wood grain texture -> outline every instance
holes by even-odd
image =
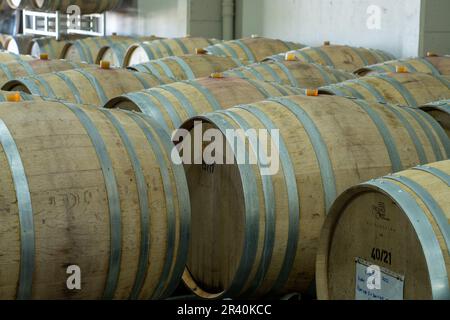
[[[229,57],[223,57],[200,54],[196,54],[194,55],[185,55],[177,57],[168,57],[128,67],[129,69],[137,71],[150,73],[156,75],[162,75],[178,80],[176,81],[190,80],[194,80],[198,78],[208,77],[214,73],[219,73],[245,65],[245,62]]]
[[[19,55],[12,53],[0,50],[0,63],[5,63],[14,61],[18,60],[22,60],[27,61],[36,59],[31,56],[27,55]]]
[[[104,167],[97,149],[99,143],[87,129],[86,122],[67,106],[58,102],[26,102],[18,104],[4,103],[0,109],[0,117],[10,132],[19,152],[30,191],[33,217],[35,250],[32,283],[27,283],[32,289],[31,299],[102,299],[105,295],[106,280],[113,265],[119,271],[112,299],[129,299],[133,293],[140,299],[156,299],[168,296],[180,280],[184,268],[190,208],[183,168],[171,163],[171,138],[155,125],[140,117],[123,112],[102,110],[92,107],[73,106],[85,114],[97,132],[105,148],[105,155],[112,161],[108,173],[114,175],[118,196],[112,200]],[[1,182],[0,191],[0,244],[2,253],[0,257],[0,299],[13,299],[17,297],[21,262],[20,253],[23,240],[20,235],[19,212],[11,167],[6,157],[4,146],[0,145]],[[66,267],[76,265],[81,268],[82,290],[69,291],[66,286]],[[111,200],[119,202],[119,220],[113,229]],[[118,249],[112,238],[118,239],[119,256],[117,261],[111,263],[111,252]],[[142,271],[141,286],[136,287],[138,270]],[[148,248],[148,256],[143,255],[143,248]]]
[[[450,161],[445,161],[424,166],[424,170],[438,170],[442,176],[438,176],[431,172],[417,169],[409,170],[356,186],[341,195],[331,210],[322,233],[317,260],[317,286],[319,299],[338,299],[355,300],[355,257],[363,259],[404,277],[404,300],[415,300],[449,299],[450,295],[448,275],[450,271],[449,240],[448,226],[450,215]],[[388,251],[391,259],[376,262],[372,256],[373,247]],[[435,270],[442,270],[444,275],[436,278]]]
[[[365,66],[371,65],[395,59],[391,54],[379,50],[339,45],[325,45],[327,46],[315,47],[309,47],[293,52],[297,59],[304,62],[315,63],[335,68],[344,70],[348,72],[353,72]]]
[[[243,38],[245,39],[227,41],[205,48],[210,54],[221,56],[230,56],[245,61],[256,62],[260,62],[270,56],[289,51],[304,48],[305,46],[297,43],[287,42],[281,40],[257,37],[255,38]]]
[[[450,75],[450,57],[446,56],[440,57],[432,57],[416,58],[397,60],[390,61],[370,66],[364,67],[354,72],[360,76],[364,76],[369,75],[375,73],[382,73],[395,72],[397,66],[405,67],[408,71],[412,73],[417,72],[431,74]]]
[[[32,52],[33,40],[35,37],[31,35],[27,35],[19,34],[20,35],[13,36],[9,36],[4,40],[3,45],[6,50],[13,53],[17,54],[30,55]]]
[[[350,73],[336,69],[315,64],[306,63],[298,61],[269,61],[242,67],[226,72],[225,75],[259,80],[271,82],[276,82],[280,84],[303,88],[316,89],[320,87],[356,78],[355,76]]]
[[[164,39],[148,42],[137,43],[130,46],[126,52],[123,66],[125,67],[143,63],[171,56],[179,56],[196,53],[196,49],[201,49],[220,42],[220,41],[213,39],[209,39],[198,37],[187,37],[183,38]]]
[[[256,80],[249,80],[237,78],[229,78],[225,77],[220,79],[212,78],[203,78],[170,84],[162,87],[124,95],[111,100],[105,105],[108,108],[117,108],[142,112],[156,119],[170,133],[181,126],[183,122],[192,117],[217,110],[230,108],[242,104],[257,102],[272,97],[286,96],[302,93],[299,89],[264,82]]]
[[[119,36],[113,35],[115,36],[97,37],[91,37],[77,40],[66,44],[62,50],[60,57],[71,61],[91,63],[92,64],[98,60],[98,55],[106,49],[103,48],[112,46],[115,44],[122,44],[128,46],[138,41],[149,41],[154,40],[154,36],[144,37],[139,37]],[[113,65],[117,65],[117,62],[113,60]]]
[[[184,280],[194,293],[204,298],[249,297],[275,296],[294,292],[305,293],[314,279],[316,254],[320,233],[329,208],[338,195],[350,187],[367,180],[415,166],[446,159],[450,154],[450,140],[439,130],[436,122],[418,109],[407,110],[399,107],[337,97],[323,96],[315,97],[294,96],[242,106],[202,116],[187,122],[183,127],[189,131],[216,128],[223,132],[227,129],[245,129],[245,125],[256,130],[278,129],[280,134],[279,149],[280,170],[273,175],[262,176],[262,165],[187,165],[186,170],[189,183],[192,208],[192,230],[188,262]],[[197,163],[202,163],[202,155],[196,154]],[[265,158],[274,153],[272,149],[271,153],[263,151]],[[246,154],[253,153],[246,143]],[[205,141],[202,152],[210,146]],[[188,140],[179,147],[186,147]],[[226,154],[218,150],[218,156]]]
[[[33,40],[31,55],[35,57],[40,57],[41,54],[47,54],[50,59],[59,59],[64,58],[63,53],[65,47],[70,46],[74,42],[84,37],[77,35],[65,35],[59,40],[53,39],[55,38],[46,37],[34,39]]]
[[[80,68],[96,68],[96,65],[90,65],[82,63],[77,63],[71,62],[64,60],[47,60],[35,59],[37,60],[23,61],[13,61],[6,63],[2,63],[0,69],[0,87],[9,81],[19,78],[24,77],[36,75],[63,71]]]
[[[16,90],[23,91],[27,93],[39,95],[47,98],[82,104],[89,104],[99,106],[105,104],[108,100],[126,93],[145,89],[161,85],[173,81],[169,79],[162,79],[146,73],[135,72],[123,69],[102,69],[97,67],[88,69],[77,69],[54,73],[26,77],[6,83],[3,88],[7,90]]]
[[[26,101],[31,100],[43,100],[41,97],[24,93],[25,92],[16,92],[4,91],[0,90],[0,102],[5,102],[8,100],[8,96],[17,93],[20,95],[21,99],[22,100]]]
[[[106,45],[101,48],[96,56],[95,63],[99,63],[103,60],[110,61],[112,66],[117,67],[123,67],[126,53],[129,47],[138,41],[146,41],[150,42],[155,40],[159,40],[163,38],[161,38],[154,36],[147,37],[143,37],[117,40],[111,41]]]
[[[444,129],[449,137],[450,137],[450,100],[442,100],[444,101],[440,101],[423,106],[421,109],[431,115]]]
[[[375,74],[357,79],[358,80],[351,80],[336,84],[320,88],[321,93],[352,97],[367,100],[395,104],[412,107],[417,107],[432,102],[450,98],[450,76],[435,76],[430,74],[418,73],[387,73],[385,74]]]

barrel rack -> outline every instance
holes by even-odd
[[[54,12],[40,12],[25,10],[23,12],[23,34],[29,34],[55,37],[58,41],[63,35],[70,34],[74,34],[90,36],[105,36],[106,32],[106,13],[99,14],[79,15],[74,17],[58,11]]]

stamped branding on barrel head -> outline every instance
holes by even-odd
[[[375,215],[377,220],[383,220],[389,222],[390,222],[390,220],[387,216],[386,211],[386,207],[385,203],[379,202],[375,207],[375,204],[372,208],[372,211],[374,215]]]

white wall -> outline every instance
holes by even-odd
[[[178,37],[185,36],[188,32],[188,0],[138,0],[139,26],[140,34],[148,34],[166,37]]]
[[[242,21],[237,22],[238,37],[256,34],[263,36],[300,42],[309,45],[321,45],[325,39],[335,43],[376,48],[388,51],[397,56],[415,56],[419,53],[421,0],[275,0],[238,0],[238,8],[244,12],[238,12],[238,17],[242,17]],[[369,30],[367,26],[368,15],[367,10],[372,4],[381,7],[381,30]]]
[[[118,12],[108,13],[107,22],[107,33],[110,34],[114,32],[124,35],[155,35],[163,37],[182,37],[187,35],[208,37],[213,38],[222,38],[222,0],[137,0],[137,5],[133,8],[126,10],[126,12]]]

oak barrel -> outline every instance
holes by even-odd
[[[33,40],[36,36],[19,34],[19,35],[14,36],[10,36],[5,39],[3,43],[4,48],[8,51],[13,53],[18,54],[30,55],[32,52]]]
[[[13,90],[23,91],[30,94],[40,95],[47,98],[82,104],[89,104],[99,106],[105,104],[108,100],[126,93],[145,89],[161,85],[171,81],[161,79],[149,74],[131,71],[123,69],[102,69],[98,67],[87,69],[77,69],[29,77],[25,77],[7,82],[2,89],[10,91]]]
[[[23,6],[28,5],[26,6],[31,5],[31,4],[33,0],[6,0],[6,2],[11,9],[18,9],[21,4]]]
[[[222,42],[205,48],[207,52],[213,55],[224,56],[230,56],[234,58],[255,63],[256,62],[260,62],[266,58],[273,55],[303,48],[306,46],[297,43],[282,41],[282,40],[257,37],[253,37],[251,38],[247,38]]]
[[[316,64],[305,63],[298,61],[268,61],[261,63],[237,68],[224,73],[225,75],[279,83],[280,84],[304,88],[316,88],[356,78],[353,74],[340,70]]]
[[[33,76],[39,74],[58,72],[72,69],[83,68],[95,68],[95,65],[90,65],[82,63],[77,63],[64,60],[52,60],[38,59],[36,60],[24,61],[18,60],[6,63],[0,63],[0,87],[6,84],[6,82],[22,77]]]
[[[407,71],[412,73],[416,72],[425,73],[436,75],[450,75],[450,57],[444,56],[431,56],[427,57],[396,60],[390,61],[383,63],[365,67],[355,71],[355,75],[364,76],[369,75],[373,73],[381,73],[396,72],[397,67],[404,67]]]
[[[316,63],[338,69],[344,70],[348,72],[353,72],[362,67],[396,59],[390,54],[380,50],[374,49],[362,48],[340,45],[325,45],[320,47],[309,47],[294,51],[292,53],[298,60],[310,63]]]
[[[264,82],[255,80],[235,78],[201,78],[199,79],[179,82],[139,92],[133,92],[113,99],[104,106],[107,108],[118,108],[141,112],[156,119],[167,131],[171,133],[182,125],[182,123],[192,117],[202,114],[214,111],[233,107],[237,105],[256,102],[272,97],[293,95],[303,93],[298,89]]]
[[[129,69],[141,72],[145,72],[160,76],[162,75],[179,81],[186,80],[193,80],[195,79],[209,76],[214,73],[220,73],[244,65],[244,62],[230,57],[223,57],[200,54],[194,55],[175,56],[164,58],[128,67]]]
[[[449,229],[450,209],[450,160],[416,167],[403,172],[367,182],[353,188],[341,195],[331,209],[323,230],[317,257],[317,291],[320,299],[359,300],[450,300],[450,285],[449,281],[450,263],[450,233]],[[377,266],[382,280],[377,287],[369,286],[375,284],[365,274],[370,266]]]
[[[417,107],[435,101],[446,99],[450,99],[450,76],[443,76],[419,73],[387,73],[385,74],[374,74],[354,80],[347,81],[320,88],[320,93],[352,97],[360,99],[372,100],[387,103],[398,104],[413,107]]]
[[[33,43],[31,51],[31,55],[35,57],[40,57],[41,54],[47,54],[50,59],[56,59],[65,58],[62,55],[63,50],[66,46],[81,38],[77,35],[67,35],[58,40],[49,37],[39,38],[33,39]]]
[[[52,12],[57,11],[63,12],[67,12],[69,6],[74,5],[79,6],[81,15],[97,13],[101,13],[115,9],[122,5],[123,0],[96,0],[92,1],[78,0],[65,0],[61,1],[41,0],[7,0],[8,4],[14,9],[24,9],[36,11]]]
[[[0,33],[0,49],[4,49],[4,44],[5,40],[7,40],[10,36],[11,35],[7,34]]]
[[[214,39],[209,39],[198,37],[185,37],[183,38],[164,39],[148,42],[143,42],[134,44],[129,47],[125,55],[124,62],[124,67],[130,66],[147,62],[153,60],[159,59],[171,56],[180,56],[190,54],[195,54],[197,50],[221,42]]]
[[[0,109],[0,175],[2,182],[0,189],[0,205],[2,212],[0,219],[0,244],[1,248],[0,299],[84,299],[161,299],[169,296],[179,283],[184,268],[187,247],[190,209],[187,187],[183,167],[173,164],[171,153],[172,147],[170,137],[153,120],[137,114],[46,101],[3,104]],[[67,282],[70,275],[66,272],[71,265],[81,269],[81,290],[68,290]]]
[[[30,61],[28,60],[32,60],[36,59],[29,55],[19,55],[14,53],[3,51],[0,50],[0,63],[5,63],[13,61],[21,60]]]
[[[106,45],[103,46],[98,52],[97,56],[95,60],[96,63],[100,63],[100,61],[105,60],[110,61],[112,66],[117,67],[121,67],[124,65],[125,55],[130,45],[134,44],[137,40],[142,41],[152,41],[162,39],[154,36],[148,37],[124,39],[116,41],[111,41]]]
[[[180,149],[184,158],[192,142],[205,133],[205,140],[202,147],[196,147],[201,153],[187,159],[194,165],[185,165],[192,206],[191,237],[188,262],[183,282],[197,295],[206,299],[274,297],[291,292],[305,293],[314,281],[316,252],[321,229],[329,209],[339,194],[348,188],[366,180],[422,164],[447,159],[450,154],[450,140],[436,122],[419,109],[405,108],[360,100],[326,96],[295,96],[279,98],[208,114],[192,119],[183,125],[183,129],[198,135],[188,139],[183,131],[173,139],[184,137]],[[230,139],[223,148],[233,150],[232,146],[243,145],[239,153],[230,154],[242,159],[253,158],[253,162],[243,161],[238,165],[226,164],[227,152],[221,149],[215,150],[216,159],[205,159],[203,155],[212,153],[212,143],[218,147],[221,136],[207,129],[217,129]],[[255,130],[268,130],[275,146],[267,152],[256,145],[258,139],[243,139],[241,134],[251,128]],[[236,140],[229,132],[241,128]],[[259,146],[272,143],[260,138]],[[253,150],[259,150],[259,156],[253,154]]]
[[[16,92],[6,91],[0,90],[0,102],[8,102],[8,98],[12,99],[16,101],[20,101],[39,100],[43,100],[41,97],[34,95],[27,94],[23,92]]]
[[[96,63],[99,52],[106,46],[112,46],[116,43],[122,43],[126,45],[130,45],[134,43],[140,39],[143,41],[147,40],[151,40],[155,37],[142,37],[138,38],[134,37],[120,36],[112,35],[114,36],[96,37],[90,37],[67,43],[62,50],[61,54],[61,58],[67,59],[67,60],[90,63]],[[116,61],[112,61],[112,65],[116,65],[118,63]]]
[[[424,111],[431,115],[444,129],[449,137],[450,137],[450,99],[448,100],[444,100],[428,104],[420,108]]]

